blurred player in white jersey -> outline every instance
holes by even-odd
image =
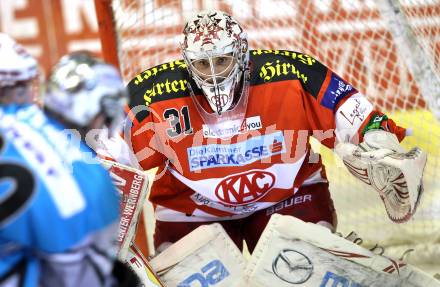
[[[76,129],[83,137],[91,128],[111,127],[121,114],[125,96],[125,91],[117,70],[86,53],[75,53],[63,57],[51,72],[46,100],[48,113],[44,114],[33,102],[32,82],[37,75],[37,63],[24,49],[5,34],[0,34],[0,286],[134,286],[137,282],[137,277],[114,258],[117,248],[115,240],[119,216],[119,196],[107,171],[96,162],[84,160],[84,153],[93,159],[94,152],[72,130],[70,139],[66,137],[65,129]]]

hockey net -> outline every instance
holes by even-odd
[[[425,193],[416,215],[407,224],[391,224],[377,194],[359,183],[342,168],[331,152],[316,144],[314,149],[319,149],[323,155],[331,185],[331,190],[339,216],[339,231],[346,234],[354,229],[366,243],[372,245],[377,242],[387,248],[385,253],[396,257],[410,247],[416,251],[407,258],[412,263],[420,266],[438,263],[440,238],[440,182],[436,177],[440,172],[440,125],[434,115],[437,105],[436,96],[440,96],[439,76],[440,72],[440,0],[305,0],[299,1],[277,0],[268,1],[250,0],[226,0],[222,1],[194,0],[141,0],[135,1],[109,0],[104,2],[111,4],[117,36],[104,44],[104,52],[117,53],[121,71],[126,82],[145,69],[170,60],[181,58],[178,41],[184,22],[194,11],[215,8],[231,13],[247,30],[251,49],[285,49],[303,52],[312,55],[349,81],[379,108],[388,114],[402,126],[411,128],[415,134],[404,141],[406,148],[418,146],[430,153],[424,179]],[[110,43],[116,39],[117,51]]]

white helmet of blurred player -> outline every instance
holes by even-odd
[[[126,99],[126,91],[118,71],[112,66],[103,62],[100,59],[93,57],[90,53],[83,51],[72,53],[61,58],[57,64],[53,67],[49,76],[47,87],[47,95],[45,96],[44,103],[47,110],[75,127],[82,129],[87,129],[92,121],[99,115],[104,115],[105,119],[105,125],[109,128],[110,132],[116,128],[123,116],[123,109]]]
[[[7,103],[23,103],[33,101],[32,86],[32,82],[37,76],[37,61],[20,45],[14,41],[11,37],[4,33],[0,33],[0,102],[4,104]]]
[[[182,53],[190,74],[199,88],[201,89],[212,111],[208,112],[194,95],[191,88],[190,90],[199,112],[203,115],[214,113],[217,117],[224,115],[225,112],[239,109],[244,112],[247,102],[248,76],[248,68],[249,56],[247,36],[238,22],[228,15],[220,11],[206,11],[198,14],[189,20],[185,26],[181,43]]]

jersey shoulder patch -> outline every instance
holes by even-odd
[[[306,90],[315,97],[317,96],[326,76],[328,69],[317,60],[309,55],[297,52],[285,50],[264,50],[259,49],[250,51],[251,71],[251,85],[257,85],[274,82],[290,80],[299,80],[304,88]]]
[[[127,87],[129,95],[129,108],[131,109],[137,106],[149,106],[160,101],[189,96],[189,92],[187,87],[187,83],[190,79],[184,60],[177,60],[165,63],[164,63],[144,71],[135,76],[129,83]],[[148,116],[148,111],[144,111],[137,114],[136,117],[140,120]]]

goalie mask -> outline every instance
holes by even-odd
[[[183,56],[190,74],[202,92],[209,106],[205,105],[201,99],[196,97],[189,84],[188,85],[192,97],[199,112],[206,123],[216,123],[219,119],[243,117],[246,110],[249,81],[248,63],[249,59],[247,36],[240,25],[231,16],[219,11],[209,11],[200,13],[188,21],[184,29],[181,45]]]
[[[86,52],[75,52],[61,58],[59,62],[55,65],[50,74],[47,87],[47,94],[45,98],[45,106],[50,112],[55,114],[70,123],[80,128],[87,128],[93,119],[99,114],[105,115],[105,123],[111,133],[120,124],[123,117],[123,108],[126,98],[126,91],[118,71],[112,66],[103,62]]]

